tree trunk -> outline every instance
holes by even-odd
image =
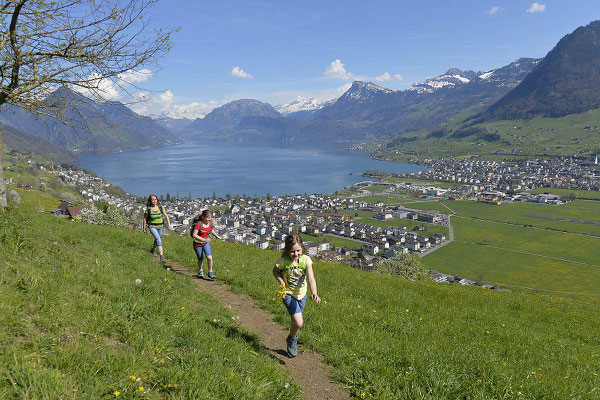
[[[7,205],[6,189],[5,185],[3,165],[3,143],[2,130],[0,125],[0,209],[4,209]]]

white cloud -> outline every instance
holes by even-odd
[[[183,103],[177,104],[176,97],[172,91],[166,89],[166,91],[152,94],[145,91],[135,92],[132,97],[139,102],[127,105],[138,114],[147,115],[151,115],[166,116],[174,118],[190,118],[188,119],[202,118],[209,113],[215,108],[223,102],[212,101],[208,103],[198,102]]]
[[[338,59],[334,60],[336,61],[332,61],[325,71],[325,75],[335,78],[340,79],[345,79],[345,80],[353,78],[353,74],[346,70],[343,63]]]
[[[385,73],[374,78],[375,80],[379,82],[396,81],[403,81],[404,79],[402,75],[398,74],[393,74],[393,75],[387,72],[385,72]]]
[[[499,6],[494,6],[484,12],[486,13],[484,14],[492,15],[496,14],[502,10]]]
[[[111,79],[107,78],[102,78],[100,74],[94,73],[88,75],[86,84],[88,88],[74,86],[73,89],[87,97],[98,99],[99,98],[106,101],[117,100],[132,101],[146,101],[140,97],[142,92],[138,92],[132,93],[128,92],[128,88],[142,82],[146,81],[154,76],[151,70],[147,69],[137,70],[138,71],[130,70],[120,74],[115,78]]]
[[[536,2],[535,1],[527,11],[527,13],[529,13],[544,12],[546,9],[546,5],[544,4],[540,4]]]
[[[152,71],[148,69],[137,70],[139,71],[130,70],[118,75],[121,84],[129,85],[138,83],[143,82],[155,76]]]
[[[254,77],[253,76],[247,73],[241,68],[237,66],[235,67],[233,67],[231,71],[231,75],[237,77],[245,79],[251,79]]]

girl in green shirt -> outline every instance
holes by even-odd
[[[286,307],[291,318],[291,324],[289,334],[286,340],[288,356],[295,357],[297,353],[298,333],[303,324],[303,318],[302,314],[305,304],[307,296],[307,280],[311,293],[311,298],[318,303],[321,301],[317,293],[317,288],[312,266],[312,260],[305,253],[305,249],[301,237],[296,234],[291,234],[285,238],[285,246],[281,257],[275,264],[273,270],[273,274],[279,283],[284,289],[286,295],[283,302]]]

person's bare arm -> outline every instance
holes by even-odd
[[[172,229],[171,226],[170,220],[169,217],[166,212],[164,208],[162,210],[163,214],[167,221],[167,227],[170,231]]]
[[[321,300],[317,293],[317,288],[316,281],[314,275],[312,266],[312,262],[307,263],[307,274],[308,282],[311,293],[311,298],[317,302],[318,303],[322,302],[321,301]]]
[[[276,278],[280,285],[281,286],[285,286],[285,282],[277,265],[275,265],[273,269],[273,274],[275,278]]]

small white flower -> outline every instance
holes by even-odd
[[[289,382],[286,382],[284,386],[286,389],[289,388],[290,385]]]
[[[172,269],[169,267],[167,267],[166,270],[169,271]]]
[[[404,311],[407,313],[410,311],[407,309]]]
[[[359,305],[356,307],[360,309],[361,307],[361,305]]]
[[[135,282],[136,285],[140,285],[142,282],[142,280],[140,279],[136,279]]]

